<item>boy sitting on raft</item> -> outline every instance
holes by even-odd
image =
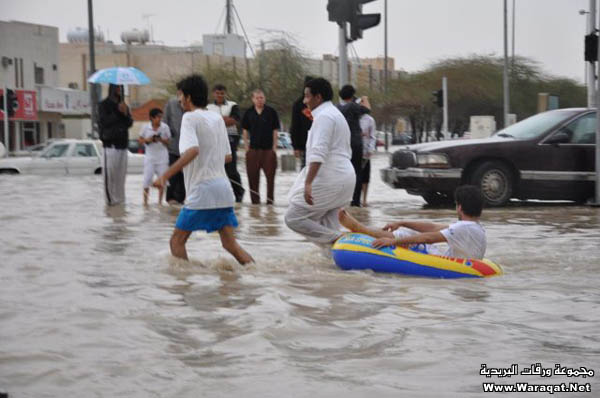
[[[479,222],[483,206],[483,198],[480,189],[471,185],[464,185],[457,188],[454,193],[458,221],[449,225],[437,224],[429,222],[411,221],[402,221],[390,223],[380,230],[364,226],[343,209],[339,211],[338,217],[341,224],[353,232],[362,233],[377,238],[371,245],[377,248],[389,246],[402,246],[408,248],[420,244],[425,244],[427,254],[431,254],[457,258],[468,258],[483,259],[486,248],[486,232]],[[448,242],[448,251],[443,252],[432,244],[441,242]]]

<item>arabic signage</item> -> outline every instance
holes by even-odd
[[[23,90],[8,90],[8,95],[5,95],[4,90],[0,89],[0,120],[4,120],[4,101],[8,100],[8,106],[9,120],[17,120],[36,121],[38,120],[37,109],[37,94],[35,91]]]
[[[69,115],[78,115],[89,114],[90,102],[89,93],[84,91],[58,88],[48,87],[40,87],[40,111],[49,112],[54,112]]]

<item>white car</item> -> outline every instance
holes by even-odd
[[[43,150],[39,156],[29,157],[8,157],[0,160],[0,174],[17,174],[60,175],[83,175],[100,174],[102,170],[102,145],[101,141],[88,140],[64,139],[51,143]],[[128,152],[128,174],[143,174],[144,155]]]

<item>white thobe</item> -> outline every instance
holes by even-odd
[[[331,102],[327,100],[311,112],[314,120],[308,134],[306,146],[306,166],[302,169],[288,195],[289,206],[285,216],[285,221],[289,228],[318,243],[332,243],[341,235],[337,212],[351,201],[356,180],[356,176],[351,163],[350,129],[343,115]],[[312,185],[313,205],[309,205],[304,198],[304,186],[310,163],[322,163]]]

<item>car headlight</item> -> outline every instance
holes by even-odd
[[[450,166],[449,161],[446,155],[437,153],[425,153],[423,154],[417,154],[417,166],[425,168],[449,168]]]

